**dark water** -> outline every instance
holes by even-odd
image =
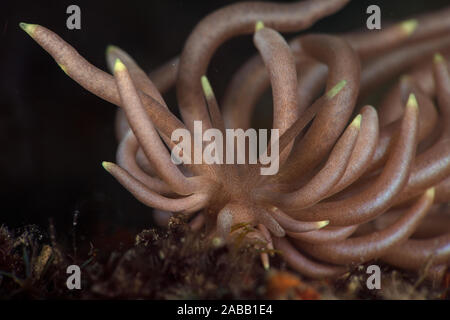
[[[80,221],[96,231],[122,226],[131,230],[144,228],[152,223],[151,210],[133,199],[100,165],[103,160],[113,161],[116,145],[113,128],[113,120],[116,107],[87,92],[64,74],[47,54],[18,27],[19,22],[37,23],[50,28],[71,44],[94,65],[106,69],[104,53],[107,44],[114,44],[128,51],[145,70],[150,70],[179,53],[189,33],[198,21],[208,13],[233,1],[58,1],[1,1],[0,36],[0,222],[12,226],[36,223],[46,228],[50,216],[59,228],[65,231],[75,211],[79,212]],[[378,4],[382,11],[382,23],[406,18],[410,15],[439,9],[447,4],[448,0],[370,1],[355,0],[342,11],[317,23],[309,32],[343,32],[364,27],[367,16],[365,10],[369,4]],[[255,52],[251,37],[247,36],[232,40],[220,48],[210,65],[209,76],[219,98],[234,70]],[[71,31],[66,28],[66,7],[72,4],[79,5],[82,13],[81,30]],[[167,97],[168,104],[176,111],[176,102],[172,91]]]

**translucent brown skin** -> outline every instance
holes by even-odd
[[[316,230],[308,232],[301,233],[291,232],[287,232],[287,234],[290,238],[294,239],[293,242],[296,243],[298,239],[302,242],[314,244],[331,243],[337,242],[346,239],[352,235],[357,229],[359,225],[351,225],[353,226],[340,227],[336,227],[330,226],[320,230]]]
[[[435,205],[432,212],[430,212],[423,223],[418,227],[414,233],[414,237],[421,237],[418,239],[410,239],[390,249],[387,254],[382,257],[382,260],[400,268],[419,271],[422,269],[428,270],[429,277],[441,278],[447,268],[450,264],[450,227],[448,209],[438,205]],[[392,219],[388,215],[387,219]]]
[[[158,193],[163,194],[168,194],[172,193],[171,189],[169,185],[158,178],[150,176],[140,168],[136,161],[136,155],[139,147],[139,143],[131,130],[128,130],[128,132],[122,140],[118,148],[116,157],[118,165],[126,170],[138,180],[144,184],[150,189]]]
[[[127,171],[112,163],[107,163],[103,165],[107,171],[112,175],[137,199],[146,205],[157,209],[174,212],[187,212],[191,213],[196,211],[196,207],[200,204],[205,205],[210,197],[207,193],[197,193],[184,198],[176,199],[166,198],[151,190],[142,183],[129,174]]]
[[[156,85],[154,84],[146,74],[129,55],[118,47],[109,46],[106,55],[109,69],[113,71],[115,59],[120,59],[127,68],[127,70],[132,80],[141,91],[156,99],[159,103],[167,109],[168,108]],[[196,174],[202,173],[206,173],[210,175],[214,175],[218,174],[218,168],[214,166],[204,165],[199,165],[195,166],[187,163],[186,167]],[[117,130],[117,135],[121,142],[122,139],[123,131],[130,126],[129,122],[124,120],[128,117],[119,113],[117,121],[122,121]],[[149,166],[148,162],[145,157],[140,156],[137,160],[138,165],[143,169]],[[173,148],[174,144],[167,135],[160,134],[168,147]],[[156,78],[160,85],[171,85],[170,80],[172,79],[162,79]],[[170,64],[165,64],[160,72],[172,67]],[[138,154],[141,155],[146,152],[138,149]],[[193,153],[194,151],[194,146],[190,146]],[[216,105],[216,115],[218,110]],[[144,116],[142,113],[140,117]],[[150,167],[154,167],[151,164]]]
[[[277,221],[282,228],[288,232],[301,233],[317,230],[327,225],[329,221],[308,222],[304,222],[296,220],[292,218],[288,215],[283,212],[277,207],[273,207],[270,211],[271,216]]]
[[[379,31],[352,33],[343,36],[357,53],[362,60],[382,54],[407,42],[415,42],[444,33],[449,30],[447,24],[435,23],[440,19],[448,19],[450,8],[436,13],[426,14],[414,19],[395,24]],[[254,56],[236,73],[226,93],[222,104],[226,123],[228,127],[242,128],[247,129],[250,125],[251,114],[258,99],[265,90],[269,84],[267,73],[263,66],[259,56]],[[318,95],[326,77],[327,71],[324,65],[299,56],[298,69],[303,71],[299,73],[299,91],[300,103],[299,108],[300,112],[311,103],[313,98]],[[297,57],[301,53],[296,39],[290,42],[294,53]]]
[[[170,199],[162,196],[150,189],[132,176],[125,170],[112,163],[107,163],[103,166],[137,198],[146,204],[162,210],[178,212],[192,212],[198,210],[198,205],[202,206],[208,203],[211,196],[207,193],[209,181],[199,178],[186,178],[172,162],[168,153],[164,146],[144,109],[137,90],[134,85],[130,74],[124,64],[117,58],[114,68],[114,74],[124,110],[131,128],[135,134],[138,141],[150,162],[158,174],[176,193],[181,194],[192,195],[182,199]],[[147,148],[152,145],[153,151],[157,150],[158,157]]]
[[[444,35],[450,31],[450,8],[445,8],[436,12],[428,13],[423,14],[401,23],[396,23],[388,27],[384,27],[379,31],[369,32],[371,33],[361,32],[344,35],[344,38],[350,42],[352,46],[358,53],[363,61],[375,56],[379,56],[397,47],[406,43],[416,43],[423,40]],[[405,23],[416,23],[415,27],[410,26],[405,29]]]
[[[265,59],[267,69],[272,70],[272,87],[282,93],[274,94],[274,105],[279,106],[279,114],[292,122],[290,126],[286,125],[279,142],[282,151],[296,140],[295,145],[302,141],[301,132],[314,117],[318,128],[322,125],[320,115],[333,110],[349,114],[339,131],[332,125],[321,127],[324,134],[336,135],[334,141],[318,141],[330,144],[329,150],[310,163],[313,180],[305,178],[300,187],[308,186],[299,197],[321,200],[324,196],[332,196],[329,201],[316,204],[304,211],[291,204],[283,208],[275,197],[299,189],[296,183],[288,184],[277,176],[256,179],[253,170],[240,170],[238,176],[233,175],[233,170],[223,170],[221,175],[212,174],[203,167],[195,167],[192,173],[176,168],[163,166],[159,161],[167,156],[159,137],[165,140],[165,135],[158,127],[151,114],[143,112],[147,98],[162,110],[167,110],[160,94],[154,90],[170,86],[173,81],[174,67],[166,65],[167,79],[164,73],[157,74],[153,84],[132,59],[118,48],[110,48],[108,56],[111,64],[117,57],[123,61],[125,71],[116,70],[117,83],[113,90],[120,90],[119,102],[127,110],[131,126],[137,135],[123,136],[117,158],[127,170],[111,163],[104,163],[104,167],[139,200],[150,206],[163,210],[183,213],[192,218],[189,223],[192,231],[207,230],[207,240],[220,235],[231,245],[241,238],[258,246],[281,251],[292,268],[310,277],[332,277],[342,274],[348,268],[326,263],[326,257],[315,256],[312,251],[306,256],[298,248],[313,246],[328,248],[335,257],[333,262],[356,263],[361,259],[392,254],[388,248],[400,240],[404,241],[412,232],[423,231],[417,223],[424,211],[410,211],[399,223],[382,228],[379,234],[371,234],[368,222],[391,208],[400,193],[404,191],[412,163],[418,168],[417,177],[441,174],[443,179],[416,186],[420,193],[446,179],[449,175],[439,165],[445,162],[446,147],[443,142],[439,148],[424,149],[424,161],[414,157],[419,133],[424,125],[432,126],[425,116],[432,118],[432,109],[423,116],[420,112],[428,107],[417,91],[420,110],[412,111],[413,105],[408,105],[403,113],[402,98],[397,96],[394,102],[404,116],[388,137],[393,141],[387,151],[391,156],[378,177],[367,170],[379,136],[378,115],[372,107],[366,106],[360,111],[362,115],[361,127],[358,134],[349,134],[351,127],[342,135],[353,110],[348,107],[349,99],[343,99],[353,91],[359,95],[359,89],[348,79],[333,75],[344,58],[352,56],[353,62],[346,70],[350,73],[359,67],[359,59],[344,40],[331,36],[317,35],[303,36],[288,49],[279,34],[275,33],[278,38],[275,42],[267,38],[261,40],[264,46],[283,43],[284,51],[259,48]],[[415,32],[404,35],[393,26],[392,35],[376,35],[380,51],[373,55],[378,59],[394,47],[414,37]],[[211,124],[222,129],[223,120],[215,97],[205,89],[200,95]],[[434,269],[441,272],[446,265],[445,257],[449,239],[443,238],[443,248]],[[425,252],[431,248],[424,244],[415,257],[406,257],[411,264],[417,258],[417,265],[426,263]],[[334,195],[341,190],[360,186],[360,180],[372,182],[345,199],[345,192]],[[316,99],[328,73],[325,66],[315,61],[330,62],[326,94]],[[290,49],[296,58],[296,67],[300,72],[300,84],[293,83],[295,68],[292,59],[279,59],[290,56]],[[194,49],[207,52],[210,44],[217,40],[215,34],[208,34],[205,46]],[[446,202],[446,185],[443,181],[437,188],[436,195]],[[298,120],[291,120],[287,115],[295,111],[293,100],[303,97],[297,105]],[[269,25],[263,20],[267,28],[257,30],[256,38],[270,31]],[[260,256],[266,269],[269,265],[269,256],[265,252]],[[154,184],[156,177],[160,178],[168,192]],[[311,2],[315,13],[325,2]],[[321,169],[334,166],[337,169],[326,175]],[[255,12],[243,12],[235,21],[250,16]],[[421,78],[413,75],[414,83],[421,89]],[[321,193],[310,185],[327,186]],[[319,210],[317,214],[307,218],[308,210]],[[189,185],[191,181],[197,181],[200,175],[203,183]],[[410,43],[424,44],[424,40],[416,39]],[[333,149],[342,151],[332,155],[327,152]],[[330,203],[338,206],[326,212]],[[292,173],[304,177],[300,169]],[[224,30],[228,28],[225,18],[222,22]],[[430,217],[430,222],[437,223],[437,217]],[[34,32],[28,25],[27,29],[32,36]],[[421,197],[414,208],[424,201]],[[85,79],[87,85],[100,85],[89,83],[89,79]],[[309,65],[306,72],[302,74],[302,69]],[[374,240],[379,246],[368,244]],[[263,69],[268,82],[268,71]],[[253,31],[256,20],[250,24]],[[136,142],[142,151],[136,151]],[[425,140],[431,135],[423,133]],[[143,155],[143,151],[156,154]],[[196,86],[200,86],[200,74]],[[431,237],[440,236],[430,232]],[[354,205],[346,208],[345,203]],[[208,64],[208,58],[201,62]],[[444,131],[449,125],[443,124]],[[152,126],[153,122],[159,133]]]
[[[266,26],[282,32],[291,31],[297,31],[307,28],[319,19],[333,13],[346,4],[349,0],[319,0],[313,1],[310,0],[291,4],[283,4],[252,2],[233,4],[218,10],[204,18],[194,29],[187,40],[181,55],[177,83],[177,95],[183,120],[187,127],[192,129],[194,120],[202,120],[206,129],[209,122],[206,107],[202,98],[202,89],[199,82],[201,76],[205,74],[210,60],[218,47],[232,37],[245,34],[253,34],[256,21],[263,21]]]
[[[422,14],[416,18],[418,22],[418,28],[414,32],[408,42],[417,42],[424,39],[434,37],[441,36],[447,34],[450,30],[450,7],[446,7],[448,8],[443,8],[435,12]]]
[[[107,64],[110,71],[113,72],[114,64],[118,58],[126,65],[131,76],[138,89],[142,90],[146,94],[154,98],[162,105],[167,108],[166,104],[160,93],[163,93],[166,88],[163,86],[168,86],[172,85],[170,77],[171,73],[177,74],[169,71],[174,61],[170,61],[166,66],[160,67],[163,69],[157,72],[155,79],[156,78],[159,84],[154,84],[146,74],[131,57],[126,52],[119,48],[114,46],[109,46],[106,51]],[[125,115],[122,109],[118,109],[116,116],[116,136],[119,142],[120,142],[127,132],[129,128],[129,125]],[[166,76],[161,75],[163,70]],[[177,68],[177,63],[174,67]]]
[[[216,129],[219,129],[223,136],[225,136],[225,125],[222,116],[221,116],[218,104],[209,82],[205,76],[202,80],[206,86],[210,88],[208,93],[204,95],[207,104],[212,127]],[[213,164],[209,166],[210,174],[216,176],[220,179],[226,180],[229,177],[234,180],[238,179],[238,168],[235,166],[221,166]],[[191,147],[194,149],[194,146]]]
[[[159,91],[147,75],[138,65],[126,52],[119,48],[114,46],[109,46],[106,52],[106,56],[108,67],[112,73],[113,72],[116,59],[120,59],[127,67],[127,70],[135,85],[137,89],[138,89],[157,100],[162,105],[167,108],[167,106]]]
[[[441,115],[440,117],[444,128],[439,138],[433,146],[416,157],[407,185],[400,195],[396,203],[401,203],[410,199],[420,193],[420,191],[437,183],[450,175],[450,121],[450,77],[445,60],[435,59],[434,64],[434,71],[436,86],[436,91],[438,103]]]
[[[146,74],[130,56],[120,48],[113,46],[109,46],[106,52],[106,56],[109,69],[113,72],[114,64],[117,59],[120,59],[127,68],[128,73],[138,89],[156,100],[161,105],[167,109],[168,108],[158,88],[150,79]],[[123,110],[118,112],[116,120],[116,135],[120,142],[130,126],[123,109]],[[138,165],[144,170],[148,167],[153,167],[147,163],[146,157],[139,156],[137,160]],[[173,148],[174,144],[168,136],[160,132],[162,138],[168,147]],[[192,171],[197,173],[200,172],[200,166],[195,167],[191,165],[186,165]],[[167,79],[160,80],[162,79],[157,78],[157,81],[159,81],[160,85],[169,85]],[[170,65],[162,66],[163,71],[171,67]],[[137,154],[141,155],[144,153],[140,147]],[[208,169],[210,174],[215,171],[211,168]],[[193,145],[190,150],[194,150]],[[208,166],[204,166],[204,169],[208,168]]]
[[[296,210],[296,208],[285,209],[286,212],[292,214],[297,218],[305,221],[318,220],[330,220],[330,225],[343,226],[366,222],[374,218],[388,208],[394,203],[396,195],[401,191],[407,181],[410,167],[414,158],[417,142],[418,120],[418,106],[413,104],[408,104],[405,111],[400,132],[397,139],[396,146],[392,152],[389,159],[386,164],[381,175],[376,179],[370,187],[351,197],[346,199],[321,203],[311,208],[304,210]]]
[[[248,129],[250,122],[250,113],[242,113],[242,108],[236,107],[236,104],[249,105],[254,105],[257,99],[265,90],[269,83],[267,76],[267,71],[262,67],[262,63],[259,56],[255,56],[245,64],[240,72],[246,79],[241,81],[237,80],[232,82],[230,86],[223,102],[224,118],[225,122],[229,128],[239,128]],[[390,27],[384,28],[382,32],[371,32],[369,35],[360,33],[352,35],[346,35],[345,38],[358,53],[361,58],[364,59],[373,55],[382,53],[402,43],[412,35],[404,29],[403,22]],[[149,76],[160,93],[164,93],[175,84],[179,63],[179,57],[175,57],[157,69],[151,72]],[[312,65],[305,56],[301,61],[305,63],[299,67],[305,74],[309,75],[316,74],[320,74],[320,80],[327,72],[323,65],[316,62]],[[426,35],[438,31],[442,31],[442,26],[439,24],[433,28],[429,28],[427,24],[419,19],[421,34]],[[313,96],[317,95],[320,88],[316,90],[309,88],[302,90],[299,83],[299,95],[305,103],[305,106],[310,105],[311,99],[305,99],[305,95],[309,92],[317,92]],[[322,86],[321,81],[305,81],[306,85],[310,83],[320,87]],[[239,111],[236,115],[229,117],[228,108],[232,114],[235,111]],[[307,67],[311,68],[311,72],[304,72]],[[242,85],[248,83],[252,84],[252,87]],[[250,100],[247,102],[240,101],[246,98]],[[251,88],[255,88],[254,93],[250,92]],[[240,77],[238,73],[235,76],[236,79]],[[435,19],[428,19],[432,23]],[[304,109],[299,106],[300,112]],[[234,125],[230,125],[234,121],[236,121]]]
[[[430,61],[415,68],[409,72],[410,75],[414,80],[418,87],[425,93],[429,96],[435,99],[436,95],[436,87],[434,78],[433,63]],[[429,149],[439,139],[444,128],[444,121],[438,121],[434,129],[430,135],[419,144],[419,151],[422,152]],[[448,64],[449,56],[448,50],[445,50],[439,53],[434,56],[439,56],[445,59],[446,64]],[[437,105],[439,113],[439,106]]]
[[[364,174],[367,169],[371,164],[371,160],[378,144],[379,136],[378,116],[376,110],[371,106],[366,106],[361,109],[362,121],[361,126],[355,147],[352,152],[348,163],[342,176],[336,184],[331,189],[328,193],[329,196],[337,193],[353,183]]]
[[[115,84],[114,78],[110,75],[92,65],[79,55],[77,51],[54,33],[46,28],[35,24],[29,35],[44,48],[64,70],[66,74],[87,90],[93,93],[101,98],[118,106],[121,106],[121,100]],[[140,96],[147,112],[160,132],[169,137],[175,128],[184,128],[184,124],[180,121],[155,99],[139,91]]]
[[[363,99],[371,92],[384,82],[390,79],[394,76],[402,72],[415,63],[419,62],[429,55],[431,55],[435,52],[442,50],[450,46],[450,36],[446,36],[444,37],[434,38],[416,43],[412,43],[401,47],[379,58],[374,59],[364,66],[361,78],[361,90],[359,99]]]
[[[350,238],[339,242],[323,244],[308,244],[304,242],[297,242],[296,245],[317,259],[331,263],[339,264],[362,263],[382,256],[394,246],[404,241],[412,234],[433,204],[434,196],[434,188],[427,191],[400,219],[390,226],[380,231],[374,232],[368,235]]]
[[[431,99],[417,88],[407,77],[402,80],[405,90],[395,101],[391,101],[391,106],[394,110],[401,108],[403,114],[403,107],[399,107],[405,104],[408,96],[412,91],[417,98],[420,107],[419,124],[418,141],[421,141],[428,137],[435,127],[437,122],[437,112]],[[374,170],[380,168],[388,158],[389,151],[392,147],[395,133],[401,124],[401,119],[390,123],[380,129],[380,135],[378,144],[370,165],[370,170]],[[384,110],[380,110],[381,113]]]
[[[250,125],[252,112],[257,101],[269,85],[268,75],[259,56],[255,56],[246,63],[238,71],[233,78],[230,85],[227,90],[223,103],[223,111],[227,127],[232,128],[240,128],[247,129]],[[306,56],[301,56],[301,50],[298,49],[298,42],[295,38],[291,43],[292,50],[297,56],[297,70],[301,70],[298,75],[298,80],[299,108],[300,112],[306,108],[320,92],[327,74],[327,70],[326,66]],[[359,36],[354,38],[348,37],[351,46],[358,52],[359,57],[365,56],[359,51],[376,52],[376,48],[383,48],[383,52],[389,49],[389,43],[385,43],[396,39],[400,42],[396,46],[406,41],[410,35],[406,33],[397,25],[389,29],[384,29],[380,32],[363,33]],[[421,90],[429,94],[434,90],[433,87],[432,74],[425,69],[420,75],[421,80],[418,84]],[[419,30],[438,31],[442,30],[434,30],[419,22]],[[414,31],[412,39],[416,39]],[[422,32],[422,36],[430,34]],[[393,31],[396,35],[389,35]],[[385,124],[383,119],[380,124]],[[388,105],[388,101],[383,103]]]
[[[257,101],[266,89],[270,83],[267,71],[264,67],[261,57],[258,55],[253,57],[238,70],[233,77],[233,79],[228,87],[221,105],[225,124],[227,128],[241,128],[245,130],[251,126],[251,119],[253,108],[256,105]]]
[[[428,261],[435,265],[443,264],[449,266],[450,264],[450,233],[447,233],[438,237],[429,239],[410,239],[390,249],[389,253],[383,256],[382,260],[405,269],[417,270],[424,267]]]
[[[293,55],[287,43],[279,33],[272,29],[263,26],[261,29],[256,31],[254,35],[254,42],[257,47],[267,69],[269,74],[272,89],[273,101],[273,123],[272,127],[279,130],[280,136],[295,122],[299,115],[297,91],[297,76],[295,63]],[[283,164],[286,159],[289,155],[293,142],[280,154],[279,164]]]
[[[29,35],[45,49],[55,60],[60,66],[64,72],[86,89],[106,100],[120,106],[121,102],[114,80],[110,75],[96,68],[79,55],[77,51],[63,40],[57,35],[44,27],[37,25],[32,25],[32,29],[28,31]],[[117,53],[121,55],[131,67],[134,78],[143,89],[157,98],[150,96],[142,92],[139,93],[146,111],[155,123],[163,138],[169,146],[173,146],[171,141],[167,138],[175,128],[184,128],[184,125],[174,116],[169,112],[162,98],[152,83],[139,68],[132,58],[118,48],[115,48]],[[123,125],[121,129],[116,133],[120,138],[126,131],[127,126]]]
[[[125,136],[130,128],[124,112],[121,108],[118,108],[116,112],[115,121],[115,126],[114,124],[115,130],[115,136],[117,141],[120,142]]]
[[[278,141],[280,154],[294,139],[300,135],[302,131],[321,109],[336,100],[336,98],[345,86],[346,84],[344,79],[324,95],[318,99],[300,115],[300,116],[281,136]],[[277,180],[277,174],[270,179],[269,176],[260,176],[255,179],[257,185],[261,185],[261,190],[255,190],[253,197],[257,201],[268,202],[265,200],[273,201],[274,196],[270,194],[276,191],[280,186]],[[268,153],[272,152],[270,144],[268,148]],[[253,175],[255,171],[250,171],[250,175]],[[265,187],[266,181],[270,188]],[[259,169],[260,165],[255,168]]]
[[[266,89],[269,84],[267,73],[262,64],[260,57],[254,56],[243,65],[234,76],[227,90],[223,103],[223,108],[224,116],[229,127],[241,128],[245,128],[249,127],[251,114],[258,99]],[[297,70],[301,71],[298,75],[298,81],[299,111],[301,112],[309,105],[310,105],[319,94],[326,80],[327,70],[326,66],[307,56],[303,53],[298,37],[289,42],[297,61]],[[362,33],[343,36],[355,50],[362,59],[364,59],[375,54],[384,52],[405,42],[415,30],[406,30],[402,23],[391,27],[385,28],[380,32]]]
[[[406,21],[384,28],[378,32],[348,34],[343,36],[357,52],[361,59],[366,59],[383,53],[408,41],[418,41],[427,37],[434,36],[445,33],[449,28],[447,24],[435,23],[441,19],[447,22],[450,9],[420,16],[413,20]],[[245,129],[249,128],[251,112],[242,112],[245,106],[250,106],[255,104],[258,97],[262,94],[269,83],[266,70],[262,66],[260,58],[256,56],[243,66],[242,70],[236,74],[222,104],[227,127],[241,128]],[[178,68],[179,59],[177,56],[161,67],[151,73],[150,77],[154,82],[159,91],[163,93],[175,82],[176,75]],[[326,70],[322,64],[311,65],[311,61],[305,61],[311,71],[306,71],[302,65],[303,72],[309,75],[320,74],[320,80],[326,74]],[[317,92],[311,96],[318,95],[318,91],[310,88],[302,90],[300,86],[303,82],[299,81],[299,95],[305,103],[306,107],[311,101],[304,97],[310,93]],[[404,27],[406,22],[413,23],[413,21],[417,21],[417,27],[408,29]],[[310,84],[322,87],[321,81],[306,81],[305,84]],[[239,111],[236,115],[228,116],[235,111]],[[246,80],[238,80],[246,76]],[[231,125],[232,121],[236,121],[234,125]],[[300,111],[304,109],[299,106]]]
[[[440,181],[448,177],[450,169],[449,170],[450,162],[450,147],[447,140],[441,141],[433,146],[430,150],[421,154],[417,157],[414,165],[412,168],[408,183],[399,195],[396,204],[402,203],[416,196],[419,191],[428,186],[436,184]]]
[[[149,79],[145,73],[128,53],[117,47],[113,46],[108,46],[106,53],[106,58],[108,67],[111,73],[113,72],[116,59],[120,59],[127,67],[131,77],[138,88],[150,96],[155,98],[161,105],[167,108],[166,104],[160,93],[159,88]],[[126,115],[122,108],[119,108],[116,114],[116,137],[119,142],[121,142],[129,132],[130,128]],[[139,157],[137,161],[143,169],[149,167],[148,161],[145,161],[145,165],[139,161],[145,158]],[[139,148],[138,152],[142,155],[142,149]],[[131,137],[127,141],[131,142]]]
[[[273,239],[274,247],[282,252],[284,260],[286,260],[290,267],[304,275],[311,278],[332,278],[342,274],[346,272],[347,268],[340,266],[336,266],[320,263],[312,260],[303,255],[285,238],[278,238],[274,237]]]
[[[320,171],[303,187],[293,192],[280,195],[279,204],[283,207],[305,208],[311,206],[320,201],[339,180],[343,176],[345,169],[349,163],[350,158],[355,146],[360,130],[360,116],[358,116],[348,127],[334,147],[326,163]]]
[[[254,56],[240,68],[233,78],[230,85],[227,90],[223,103],[223,110],[226,121],[230,127],[241,128],[247,128],[250,124],[250,119],[254,106],[261,95],[266,89],[269,84],[267,72],[263,67],[261,60],[258,56]],[[289,42],[297,61],[297,69],[300,70],[298,82],[299,110],[301,113],[306,107],[312,103],[314,98],[319,94],[322,87],[326,80],[327,70],[326,66],[305,55],[302,50],[299,38],[296,38]],[[395,45],[397,46],[406,40],[411,34],[405,31],[401,24],[385,29],[381,32],[374,32],[345,37],[361,58],[369,53],[384,52]]]
[[[185,198],[175,199],[166,198],[153,191],[123,169],[112,163],[104,162],[104,167],[139,200],[147,205],[161,210],[179,212],[190,214],[203,208],[207,208],[217,196],[224,196],[226,202],[229,198],[239,199],[246,199],[246,193],[241,192],[248,187],[237,189],[233,186],[222,194],[217,193],[213,183],[204,180],[190,179],[179,175],[178,171],[167,167],[168,161],[160,161],[164,158],[155,158],[147,148],[151,145],[156,145],[156,149],[160,150],[159,155],[164,155],[162,143],[152,125],[152,121],[145,112],[141,101],[142,97],[140,93],[133,84],[133,75],[137,80],[142,74],[136,64],[121,52],[115,52],[126,60],[133,73],[128,72],[127,67],[119,59],[114,63],[121,68],[114,68],[116,79],[116,84],[120,94],[120,98],[126,112],[127,119],[147,157],[153,169],[160,175],[167,184],[179,194],[193,194]],[[231,208],[233,221],[247,221],[262,224],[275,236],[284,236],[284,230],[264,207],[254,207],[230,201],[224,208]],[[327,94],[323,101],[332,101],[342,88],[342,86],[331,95]],[[218,224],[217,230],[221,230],[224,226],[222,222],[227,220],[219,218],[224,215],[219,214],[217,218]],[[299,125],[295,126],[297,134],[308,121],[300,119]],[[261,239],[257,232],[252,232],[245,236],[249,239]],[[306,115],[309,120],[314,115],[312,107]],[[219,212],[225,213],[229,216],[230,210],[223,210]],[[123,146],[131,147],[127,142]],[[209,208],[218,208],[213,205]],[[209,213],[215,210],[208,209]]]
[[[147,158],[160,177],[177,193],[183,195],[188,195],[206,188],[205,181],[198,178],[186,178],[171,160],[171,158],[146,112],[130,75],[125,67],[123,70],[115,70],[116,81],[124,109],[131,128],[133,131]]]
[[[301,52],[296,52],[295,46],[299,44],[295,39],[291,43],[291,47],[297,61],[298,78],[297,91],[299,99],[298,109],[300,113],[303,113],[320,95],[326,83],[328,72],[328,66],[319,62],[315,59]]]
[[[223,115],[227,128],[237,128],[248,129],[251,125],[251,120],[255,105],[262,95],[270,85],[269,75],[265,68],[260,56],[256,55],[247,61],[236,73],[230,83],[224,96],[222,104],[222,109]],[[300,55],[293,51],[295,55],[298,81],[297,87],[298,103],[298,112],[301,114],[307,107],[311,105],[320,94],[323,88],[328,70],[326,66],[305,55]]]
[[[322,111],[317,115],[312,125],[304,136],[294,147],[285,165],[280,171],[278,179],[283,183],[290,182],[316,166],[318,159],[322,158],[329,152],[346,125],[350,117],[356,102],[359,86],[360,69],[359,60],[356,54],[345,41],[335,37],[324,35],[308,35],[301,38],[301,46],[304,51],[329,66],[326,90],[330,90],[334,85],[343,79],[347,81],[345,88],[340,92],[334,101],[324,106]],[[304,152],[304,150],[310,150],[310,152]]]
[[[157,69],[150,73],[149,77],[152,81],[157,90],[161,93],[161,95],[168,91],[175,83],[178,69],[179,58],[175,57]],[[126,117],[122,109],[119,108],[116,113],[116,119],[115,123],[116,133],[116,138],[120,142],[127,132],[129,127]],[[115,61],[112,59],[107,59],[109,68],[112,73],[112,67],[114,66],[110,64]]]
[[[436,186],[436,200],[434,200],[438,203],[442,203],[450,201],[450,176],[439,182]]]
[[[163,65],[158,68],[154,70],[149,74],[149,78],[154,82],[154,84],[158,90],[162,94],[166,93],[171,87],[175,84],[179,66],[179,57],[174,57]]]
[[[431,60],[427,60],[412,69],[408,72],[412,78],[421,81],[416,81],[416,83],[420,88],[423,92],[430,96],[435,96],[435,91],[436,91],[434,78],[433,71],[433,63]],[[444,57],[447,62],[450,57],[450,48],[445,48],[438,52]]]
[[[380,115],[380,125],[385,126],[401,118],[403,111],[404,101],[406,101],[409,93],[412,89],[410,76],[404,75],[400,79],[390,90],[383,98],[378,108]]]
[[[373,30],[369,33],[365,32],[359,32],[344,34],[342,37],[349,42],[352,47],[358,54],[361,60],[366,60],[375,56],[379,56],[395,48],[404,43],[411,38],[411,35],[415,35],[417,27],[413,28],[405,28],[405,22],[400,23],[396,23],[387,27],[384,27],[380,30]],[[414,20],[407,21],[411,24],[415,22],[422,29],[422,21]]]
[[[450,232],[450,212],[446,206],[438,203],[437,196],[437,187],[435,187],[435,197],[434,204],[427,215],[416,229],[411,237],[415,239],[423,239],[438,236]],[[406,209],[399,209],[395,210],[390,210],[376,219],[371,225],[373,226],[374,230],[381,230],[393,223],[403,214]]]
[[[417,156],[411,170],[411,174],[408,180],[408,184],[397,198],[397,203],[404,202],[418,195],[431,186],[437,181],[447,174],[446,171],[448,159],[448,152],[449,148],[445,144],[436,144],[425,153],[422,153]],[[382,128],[379,141],[373,156],[366,168],[368,172],[374,171],[382,166],[388,158],[389,152],[394,146],[394,135],[401,124],[401,119],[400,119]],[[430,98],[418,90],[419,104],[424,107],[419,109],[419,114],[423,115],[419,121],[419,141],[423,141],[433,130],[430,124],[436,125],[437,117],[436,111]],[[344,194],[353,194],[362,188],[366,188],[375,177],[373,176],[365,181],[362,179],[344,191]],[[406,101],[399,97],[396,98],[400,101],[395,101],[395,104],[401,104],[401,101]],[[403,79],[403,83],[411,81]],[[410,190],[416,190],[412,194]],[[411,92],[406,89],[405,93]]]

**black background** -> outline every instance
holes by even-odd
[[[87,92],[63,73],[50,56],[19,28],[19,22],[36,23],[50,28],[71,44],[89,61],[102,69],[106,69],[104,54],[107,44],[114,44],[129,52],[145,70],[151,70],[179,53],[189,33],[200,19],[214,10],[236,1],[79,1],[71,0],[19,1],[3,0],[1,5],[0,42],[0,222],[12,227],[33,223],[46,227],[51,216],[58,229],[66,230],[76,209],[80,212],[81,222],[89,223],[98,232],[112,231],[118,225],[135,232],[151,225],[151,210],[138,202],[100,167],[103,160],[114,161],[116,144],[114,136],[113,123],[116,107]],[[365,27],[367,6],[374,3],[381,7],[382,25],[390,20],[403,19],[415,14],[436,10],[447,4],[448,0],[361,1],[354,0],[340,12],[319,22],[309,31],[333,33],[343,32]],[[235,68],[256,52],[250,35],[231,40],[220,48],[213,59],[208,74],[219,99]],[[81,9],[81,30],[67,30],[66,25],[66,7],[76,3]],[[168,103],[176,113],[176,102],[173,92],[166,97]]]

